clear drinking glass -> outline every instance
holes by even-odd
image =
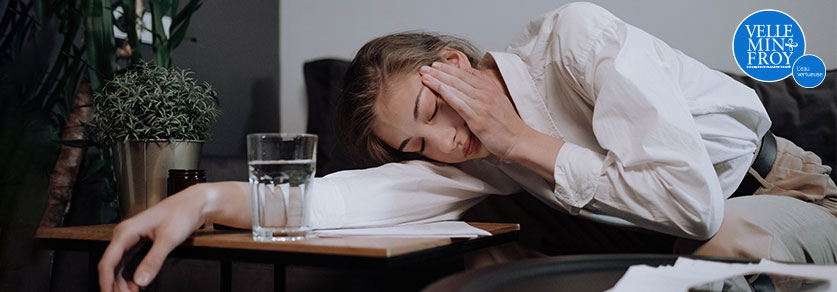
[[[247,134],[247,142],[249,173],[249,179],[251,187],[252,225],[253,239],[259,241],[287,241],[304,239],[310,230],[307,217],[309,197],[315,173],[316,161],[317,135],[309,134],[269,133]]]

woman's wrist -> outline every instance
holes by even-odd
[[[245,182],[230,181],[229,182],[202,183],[188,188],[191,197],[187,198],[196,201],[199,208],[199,217],[203,224],[221,224],[227,226],[239,228],[247,228],[251,226],[250,192],[249,183]]]
[[[218,183],[201,183],[189,187],[183,191],[184,199],[190,201],[190,204],[194,204],[197,206],[199,221],[204,225],[215,223],[215,219],[218,212],[218,206],[222,204],[217,203],[218,197]]]
[[[518,141],[510,150],[506,159],[510,160],[525,166],[531,170],[537,173],[549,181],[554,183],[554,167],[555,161],[560,150],[564,143],[561,139],[550,136],[537,131],[530,127],[519,136]]]
[[[541,137],[543,134],[527,126],[525,129],[518,132],[519,134],[512,138],[515,142],[506,153],[504,160],[522,163],[533,158],[533,151],[536,151],[542,143],[543,138]]]

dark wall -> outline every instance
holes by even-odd
[[[280,128],[278,89],[279,75],[279,2],[274,0],[258,0],[254,1],[205,1],[202,7],[192,17],[187,36],[196,38],[196,42],[184,41],[172,54],[174,66],[193,70],[198,80],[209,82],[217,90],[222,114],[213,128],[213,134],[204,146],[202,154],[201,167],[207,169],[207,177],[210,181],[225,180],[246,180],[246,166],[243,162],[246,154],[245,133],[262,132],[278,132]]]
[[[279,114],[278,91],[279,69],[278,56],[279,12],[278,1],[269,0],[241,1],[205,1],[203,5],[192,17],[187,36],[196,38],[197,42],[184,41],[171,55],[175,66],[193,71],[198,80],[208,82],[216,88],[223,113],[213,128],[213,135],[203,147],[201,167],[207,170],[207,179],[211,181],[228,180],[247,180],[244,137],[247,132],[279,131]],[[178,259],[168,261],[165,270],[173,276],[158,281],[160,286],[169,288],[161,291],[186,291],[208,287],[217,289],[217,267],[211,262],[185,261],[178,266]],[[55,254],[52,281],[53,288],[63,291],[87,291],[87,255],[79,252],[62,251]],[[72,206],[66,220],[68,226],[113,222],[115,214],[108,208],[95,190],[79,190],[74,193]],[[234,279],[245,279],[252,273],[234,268]],[[148,46],[143,46],[142,51],[144,59],[153,60],[153,56]],[[198,276],[183,279],[176,276],[186,273],[191,273]],[[33,291],[46,291],[46,284],[42,283],[37,290],[31,285]],[[247,285],[235,285],[243,291],[254,290]],[[205,282],[205,286],[188,286],[196,282]],[[43,275],[32,275],[33,279]]]

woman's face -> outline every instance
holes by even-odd
[[[390,146],[403,152],[415,152],[427,158],[446,163],[458,163],[468,160],[487,157],[491,155],[471,132],[459,114],[452,108],[436,93],[422,83],[418,71],[408,74],[391,78],[378,97],[373,109],[376,117],[373,123],[373,131],[381,139]]]

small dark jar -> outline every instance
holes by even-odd
[[[204,169],[169,169],[168,180],[167,195],[170,196],[179,192],[194,184],[206,182],[205,173]]]

